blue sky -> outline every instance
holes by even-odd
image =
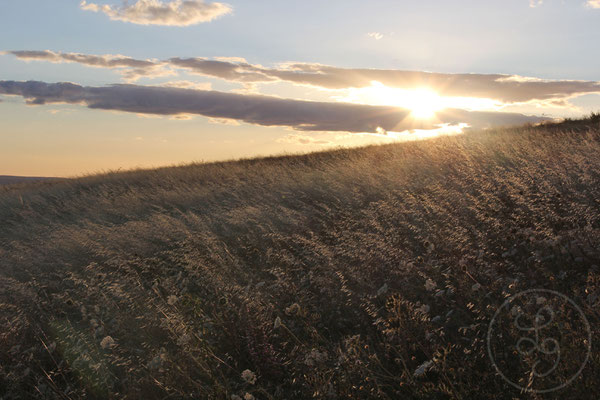
[[[115,100],[115,93],[102,93],[102,99],[91,89],[76,99],[55,98],[22,86],[0,86],[0,163],[0,174],[75,175],[101,170],[166,165],[193,161],[316,150],[329,147],[404,140],[419,127],[434,130],[443,125],[452,130],[461,123],[476,126],[488,112],[557,117],[574,116],[600,109],[600,99],[594,87],[600,68],[600,2],[583,0],[433,1],[334,0],[322,1],[225,1],[217,15],[185,26],[166,26],[153,15],[142,16],[132,8],[138,1],[130,0],[126,6],[118,0],[88,2],[99,8],[95,11],[75,1],[18,0],[0,4],[0,52],[49,51],[41,55],[10,53],[0,55],[0,82],[38,81],[47,84],[70,82],[86,89],[125,83],[136,86],[178,86],[178,90],[215,91],[251,97],[230,97],[233,102],[261,101],[260,116],[213,110],[205,104],[218,100],[208,96],[197,111],[186,104],[158,110],[156,105],[145,109]],[[415,109],[437,104],[423,115],[438,115],[438,123],[399,124],[368,119],[376,109],[361,109],[369,123],[358,121],[356,129],[306,109],[299,122],[292,118],[306,103],[287,103],[284,112],[276,101],[263,104],[259,95],[302,101],[319,101],[343,115],[336,103],[354,103],[376,107],[393,106],[417,114]],[[394,70],[456,74],[477,74],[479,95],[470,94],[466,80],[443,87],[406,87],[391,78]],[[134,80],[125,77],[126,68],[95,67],[63,57],[71,53],[112,58],[116,55],[157,64],[151,72]],[[217,72],[172,65],[172,58],[222,61]],[[363,83],[381,76],[365,70],[389,70],[391,90],[380,90]],[[190,101],[188,94],[159,89],[148,92],[158,100]],[[327,83],[297,81],[309,68],[319,76],[329,74]],[[228,68],[243,68],[245,73],[230,79],[221,74]],[[182,12],[172,16],[168,23],[174,25],[191,19]],[[468,109],[472,113],[443,114],[445,108]],[[514,92],[527,81],[530,98]],[[171,1],[144,0],[151,5],[168,7]],[[335,87],[343,75],[348,87]],[[197,7],[217,7],[208,0]],[[510,122],[506,115],[489,120]],[[501,74],[505,77],[491,79],[484,74]],[[44,105],[25,105],[31,98]],[[336,69],[326,72],[316,64]],[[249,78],[249,73],[260,74],[260,79]],[[64,90],[64,86],[51,86],[52,90]],[[352,80],[359,73],[362,84]],[[289,61],[299,64],[290,71]],[[496,80],[503,81],[500,94]],[[110,16],[105,5],[115,12]],[[531,84],[533,77],[542,83]]]

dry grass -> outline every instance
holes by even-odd
[[[553,398],[549,395],[520,394],[496,374],[486,353],[486,326],[506,296],[530,288],[546,288],[565,293],[583,308],[597,338],[600,288],[600,121],[595,117],[556,126],[475,132],[459,137],[311,154],[108,174],[66,181],[0,187],[0,398],[230,399],[361,398],[458,399]],[[564,398],[588,398],[600,380],[600,354],[595,347],[588,365],[579,378],[559,394]]]

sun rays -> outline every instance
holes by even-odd
[[[419,87],[407,89],[390,87],[383,84],[377,81],[372,81],[369,87],[349,89],[345,96],[335,97],[340,101],[356,103],[362,104],[394,106],[410,110],[410,117],[415,120],[426,121],[434,119],[437,112],[450,108],[458,108],[473,111],[497,111],[502,108],[502,104],[492,99],[464,97],[450,97],[440,95],[434,88],[424,87]]]

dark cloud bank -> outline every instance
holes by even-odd
[[[103,87],[86,87],[71,83],[48,83],[36,81],[21,82],[15,81],[0,81],[0,94],[22,96],[30,104],[38,105],[52,103],[64,103],[84,105],[92,109],[113,110],[136,113],[160,115],[194,114],[214,118],[227,118],[264,126],[280,126],[291,127],[300,131],[320,131],[377,132],[379,128],[389,131],[401,131],[417,128],[427,129],[435,128],[437,124],[448,124],[467,123],[475,128],[540,122],[546,119],[514,113],[488,112],[478,112],[455,109],[447,109],[436,114],[436,121],[428,122],[419,122],[410,117],[410,110],[386,106],[374,106],[344,103],[301,101],[261,95],[250,95],[165,87],[129,85],[115,85]]]
[[[504,103],[519,103],[533,101],[554,101],[559,102],[574,96],[589,93],[600,93],[600,83],[592,81],[554,80],[541,80],[503,74],[455,74],[414,71],[369,69],[349,69],[317,64],[301,63],[286,64],[275,68],[267,68],[240,60],[232,60],[197,58],[172,58],[168,60],[138,60],[122,56],[76,54],[45,51],[10,51],[5,53],[11,54],[22,60],[42,60],[54,62],[75,62],[90,66],[110,68],[119,68],[126,78],[134,80],[142,76],[165,75],[165,69],[183,69],[193,73],[235,82],[248,83],[286,82],[328,89],[344,89],[370,87],[373,81],[377,81],[388,87],[407,89],[429,87],[442,96],[486,98],[498,100]]]

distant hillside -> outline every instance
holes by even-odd
[[[0,185],[9,184],[38,181],[52,179],[56,179],[56,178],[34,177],[11,176],[10,176],[0,175]]]
[[[79,399],[435,399],[594,398],[600,377],[600,321],[600,120],[596,117],[554,125],[487,131],[423,141],[308,154],[115,173],[0,191],[0,398]],[[495,367],[530,391],[540,387],[530,370],[551,362],[557,348],[535,335],[538,353],[521,353],[516,339],[522,334],[514,321],[542,325],[551,310],[551,334],[560,346],[560,368],[544,379],[550,387],[568,383],[559,393],[527,395],[506,382]],[[489,332],[490,323],[508,297],[529,289],[547,289],[567,295],[585,314],[594,343],[585,366],[588,328],[566,302],[557,308],[548,293],[506,311],[504,322]],[[495,338],[493,363],[487,346],[490,333]]]

